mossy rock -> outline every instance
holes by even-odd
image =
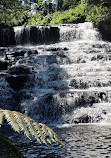
[[[0,134],[0,158],[24,158],[21,153],[17,148],[16,146],[12,144],[10,140],[6,137]]]

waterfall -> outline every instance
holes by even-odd
[[[111,68],[111,43],[102,40],[101,36],[97,29],[93,27],[93,23],[82,23],[80,24],[68,24],[52,26],[30,26],[14,27],[16,46],[4,47],[5,48],[0,47],[0,51],[2,59],[0,62],[1,66],[0,68],[5,64],[7,64],[4,69],[0,69],[1,80],[0,89],[2,93],[0,100],[4,99],[8,97],[4,103],[8,102],[10,109],[18,110],[32,117],[36,120],[44,122],[59,122],[73,124],[71,123],[106,122],[110,122],[109,118],[111,111],[110,105],[111,99],[111,78],[110,74]],[[5,107],[2,103],[1,107],[4,108]],[[12,100],[12,102],[8,101],[8,100]]]
[[[96,28],[94,28],[92,23],[80,23],[82,24],[77,24],[69,25],[69,24],[62,26],[61,24],[60,29],[60,41],[66,41],[81,40],[86,40],[88,39],[93,41],[100,40],[101,38],[100,34],[99,33]]]
[[[15,35],[15,40],[17,45],[33,44],[34,45],[39,44],[50,43],[57,42],[59,39],[59,29],[58,27],[46,26],[28,26],[24,27],[14,27]]]
[[[86,22],[88,23],[74,24],[70,24],[54,26],[34,26],[18,27],[14,27],[15,36],[15,40],[17,45],[28,44],[35,44],[33,45],[40,44],[49,43],[53,43],[61,41],[61,42],[64,41],[82,40],[86,40],[88,39],[94,41],[102,39],[99,33],[96,28],[94,28],[92,23],[90,23]]]

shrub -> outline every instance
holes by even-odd
[[[99,22],[106,18],[108,14],[108,8],[107,7],[97,6],[92,6],[89,10],[87,16],[86,17],[86,21],[90,21],[94,22],[95,25],[98,26]]]

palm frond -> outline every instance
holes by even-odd
[[[34,120],[27,116],[15,111],[6,110],[0,109],[0,126],[3,122],[3,119],[6,119],[7,121],[15,131],[19,133],[24,132],[24,133],[30,140],[33,136],[39,143],[43,143],[47,144],[50,143],[51,145],[51,142],[57,142],[61,144],[63,144],[62,142],[56,133],[51,129],[47,126],[41,123],[38,123],[34,121]]]

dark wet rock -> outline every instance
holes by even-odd
[[[86,56],[79,56],[77,59],[77,63],[86,63],[86,60],[88,60],[88,57]]]
[[[16,52],[15,51],[14,56],[24,56],[25,54],[30,55],[34,54],[38,54],[38,51],[36,50],[29,50],[25,49],[18,52]]]
[[[91,46],[94,48],[103,48],[105,46],[100,44],[99,44],[95,44]]]
[[[8,74],[18,74],[16,75],[23,74],[30,74],[31,72],[31,70],[25,66],[18,66],[14,67],[11,67],[8,72],[10,73]]]
[[[33,54],[38,54],[38,51],[37,50],[33,50]]]
[[[6,81],[8,82],[10,87],[16,90],[19,90],[24,88],[24,84],[25,84],[28,78],[28,76],[24,75],[26,76],[10,76],[6,77]]]
[[[0,48],[0,52],[3,51],[7,50],[5,49],[7,48]]]
[[[66,47],[65,46],[64,51],[67,51],[69,49]]]
[[[107,94],[105,92],[101,92],[98,94],[98,98],[99,97],[101,101],[107,101],[108,97],[107,99]]]
[[[17,51],[12,54],[14,57],[20,56],[24,56],[25,53],[27,53],[23,51],[19,52]]]
[[[49,37],[49,41],[53,43],[56,42],[58,42],[60,37],[60,31],[58,27],[51,26],[50,28]]]
[[[34,45],[38,44],[47,43],[54,43],[59,41],[59,29],[58,27],[44,26],[28,26],[24,27],[21,27],[21,31],[15,33],[16,44],[20,44],[24,45],[25,44],[29,44],[29,43]]]
[[[4,52],[7,50],[3,49],[0,49],[0,57],[5,57],[6,53]]]
[[[5,61],[0,61],[0,70],[7,70],[9,63]]]
[[[69,49],[65,47],[64,48],[56,47],[52,47],[45,50],[50,51],[61,51],[62,50],[67,51]]]
[[[102,18],[104,19],[100,21],[102,22],[100,22],[98,27],[99,31],[101,34],[103,40],[107,41],[111,41],[111,26],[110,28],[111,24],[111,20],[109,15],[109,19],[108,17],[105,21],[104,18]]]
[[[15,37],[14,29],[10,27],[3,27],[5,28],[0,28],[0,46],[4,46],[15,45],[15,39],[14,35]]]
[[[77,63],[85,63],[87,62],[83,59],[79,59],[78,61],[77,59]]]
[[[25,57],[28,56],[32,55],[33,54],[38,54],[38,51],[36,50],[26,49],[22,49],[22,50],[18,48],[19,49],[13,49],[6,52],[7,57],[8,56],[11,56],[15,58],[16,59],[18,59],[25,56]]]
[[[36,50],[28,50],[27,53],[29,55],[34,54],[38,54],[38,51]]]
[[[94,56],[91,58],[91,62],[92,61],[98,60],[97,61],[104,59],[104,56],[101,54],[96,55],[98,56]]]
[[[27,67],[22,65],[22,66],[11,67],[8,71],[9,75],[6,76],[6,80],[9,84],[9,86],[15,90],[19,90],[24,88],[25,83],[27,82],[28,76],[31,72],[31,70]]]
[[[104,56],[100,54],[98,54],[97,57],[98,60],[100,60],[104,58]]]
[[[97,58],[95,56],[91,58],[91,61],[95,61]]]
[[[86,114],[84,114],[84,115],[80,117],[75,119],[74,121],[73,119],[73,123],[77,124],[80,123],[87,123],[91,122],[91,116],[89,116]]]
[[[83,80],[76,81],[76,79],[72,79],[70,83],[70,86],[75,88],[78,89],[84,89],[88,88],[88,84],[82,81]]]
[[[81,60],[81,63],[86,63],[86,61],[85,60]]]

